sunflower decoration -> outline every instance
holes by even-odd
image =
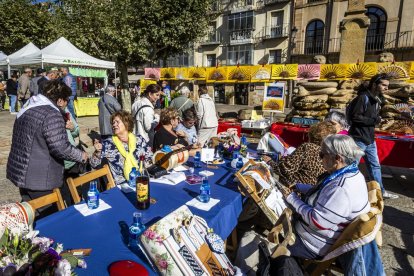
[[[410,77],[409,74],[409,64],[401,62],[396,62],[394,63],[378,64],[378,73],[383,73],[387,74],[390,79],[407,79]]]
[[[204,80],[206,77],[206,68],[204,67],[191,67],[189,68],[188,69],[188,75],[189,79],[202,80]]]
[[[369,79],[374,76],[377,72],[377,68],[376,63],[372,62],[368,62],[370,63],[363,63],[349,64],[348,68],[347,68],[345,76],[348,78],[355,79],[365,79],[363,80]]]
[[[321,70],[320,79],[323,80],[337,80],[344,79],[347,68],[347,64],[321,64]]]
[[[188,68],[176,68],[176,79],[180,80],[184,80],[188,79]]]
[[[148,79],[160,80],[160,68],[145,68],[144,71],[144,77]]]
[[[284,111],[283,110],[283,100],[279,99],[265,99],[263,103],[263,110]]]
[[[298,68],[298,64],[288,64],[286,65],[280,64],[276,65],[273,65],[272,68],[272,73],[271,78],[274,79],[296,79],[297,77]]]
[[[224,81],[226,80],[227,72],[226,67],[209,67],[211,68],[207,68],[207,82],[211,82]]]
[[[141,93],[145,90],[148,85],[152,84],[156,84],[157,82],[155,80],[149,79],[141,79],[140,82],[140,89]]]
[[[171,68],[161,68],[161,75],[160,79],[162,80],[175,79],[176,77],[176,73],[175,75],[176,68],[169,67]]]
[[[270,80],[271,74],[271,66],[269,65],[260,65],[256,66],[252,66],[251,69],[251,77],[252,81],[256,80],[257,81],[263,81]]]
[[[301,64],[299,65],[298,66],[298,70],[297,79],[300,80],[315,80],[319,79],[321,71],[321,64]]]
[[[236,82],[250,81],[250,67],[246,66],[230,66],[226,68],[228,73],[227,78],[228,81],[233,82],[238,81]]]

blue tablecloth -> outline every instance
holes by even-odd
[[[73,206],[49,216],[37,222],[35,228],[40,231],[40,236],[49,237],[60,243],[64,243],[64,248],[92,248],[91,256],[86,258],[88,269],[76,269],[76,273],[80,275],[107,275],[109,265],[113,262],[120,260],[132,260],[145,266],[147,270],[152,271],[142,256],[133,253],[127,246],[126,233],[128,227],[132,222],[132,214],[135,210],[135,193],[124,194],[117,188],[101,193],[101,199],[108,203],[112,208],[84,218]],[[195,214],[205,218],[210,227],[223,238],[227,238],[237,224],[237,219],[242,209],[242,197],[237,190],[237,185],[233,183],[234,173],[227,164],[221,166],[217,169],[207,169],[215,175],[208,178],[211,185],[211,196],[221,201],[207,212],[190,207],[191,211]],[[198,195],[200,185],[190,185],[184,182],[174,186],[162,184],[151,183],[151,196],[158,201],[147,210],[142,211],[144,223],[149,226]]]

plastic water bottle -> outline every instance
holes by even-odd
[[[201,152],[199,151],[197,151],[194,157],[194,168],[201,168]]]
[[[87,205],[89,209],[95,209],[99,207],[99,192],[97,189],[97,182],[98,181],[94,180],[90,182],[90,185],[89,190],[87,194]]]
[[[198,198],[201,202],[206,203],[210,201],[210,185],[207,177],[203,177],[203,179],[202,183],[200,187],[200,194],[198,197]]]
[[[240,155],[238,158],[238,160],[236,164],[236,169],[239,170],[243,167],[244,163],[243,164],[243,159]]]
[[[140,212],[134,212],[133,215],[133,222],[129,228],[129,246],[133,247],[138,245],[139,240],[139,236],[144,232],[146,228],[144,224],[142,222],[142,213]]]
[[[135,188],[136,186],[137,169],[134,167],[133,167],[129,175],[129,178],[128,183],[131,188]]]
[[[247,146],[247,139],[245,135],[242,135],[241,139],[240,140],[242,146]]]

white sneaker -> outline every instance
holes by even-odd
[[[384,191],[383,196],[384,199],[395,199],[399,198],[399,196],[395,194],[391,193],[387,191]]]

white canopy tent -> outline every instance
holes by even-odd
[[[24,58],[24,57],[35,53],[41,50],[31,42],[19,50],[13,53],[8,56],[2,57],[0,57],[0,66],[7,66],[8,68],[8,76],[10,76],[10,66],[17,60]]]
[[[0,52],[0,62],[3,60],[7,59],[7,55],[3,53],[5,52],[1,51]]]
[[[87,54],[77,48],[65,38],[62,37],[57,40],[48,46],[36,52],[29,55],[22,56],[13,60],[10,60],[10,65],[23,65],[40,64],[42,65],[47,64],[68,65],[85,66],[97,68],[111,69],[115,69],[115,62],[107,61],[98,59]]]

